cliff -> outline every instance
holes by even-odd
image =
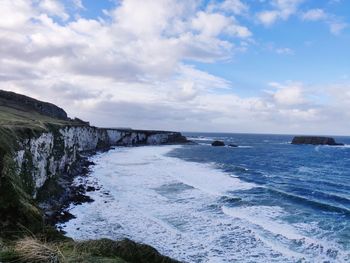
[[[156,145],[187,142],[186,140],[180,133],[174,132],[132,130],[104,129],[88,126],[64,126],[62,127],[52,127],[47,131],[31,137],[25,138],[18,142],[18,147],[14,154],[16,173],[22,178],[27,178],[25,183],[31,195],[35,196],[36,191],[42,187],[48,178],[54,175],[65,173],[69,173],[77,160],[80,152],[93,151],[108,148],[112,146]]]
[[[64,110],[52,104],[43,102],[21,95],[10,92],[0,91],[0,169],[1,173],[0,182],[0,237],[11,235],[19,229],[27,229],[34,233],[42,230],[47,225],[43,221],[43,211],[39,208],[36,198],[38,192],[43,191],[43,187],[48,181],[57,180],[64,176],[73,176],[76,167],[81,159],[81,153],[103,149],[107,149],[112,146],[127,146],[184,143],[188,140],[177,132],[137,130],[127,129],[98,128],[91,126],[87,123],[77,119],[69,119]]]

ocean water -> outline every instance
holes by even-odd
[[[197,145],[173,146],[155,146],[118,148],[90,157],[96,164],[88,177],[78,177],[75,182],[98,186],[100,190],[88,193],[96,202],[70,207],[71,213],[77,217],[61,226],[68,236],[78,239],[107,237],[115,239],[125,237],[152,245],[162,253],[186,262],[350,262],[350,137],[336,137],[336,141],[348,144],[344,146],[326,146],[290,145],[291,136],[237,134],[212,134],[188,133],[187,136],[198,143]],[[209,146],[213,139],[223,140],[227,143],[239,144],[238,148]]]

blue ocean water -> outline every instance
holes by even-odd
[[[343,146],[290,145],[293,136],[281,135],[226,134],[203,133],[184,133],[198,144],[181,146],[158,146],[127,148],[116,148],[106,153],[102,153],[92,158],[96,164],[88,178],[79,178],[89,184],[97,184],[101,186],[101,192],[92,192],[91,196],[96,202],[72,208],[71,212],[78,217],[63,226],[68,235],[80,239],[103,237],[117,238],[126,237],[155,246],[161,252],[185,262],[350,262],[350,137],[336,137],[337,141],[347,144]],[[214,147],[210,145],[213,140],[222,140],[227,144],[236,144],[240,147]]]
[[[228,207],[278,206],[288,213],[280,218],[283,222],[291,224],[299,223],[313,225],[316,229],[309,229],[320,233],[311,233],[312,236],[322,236],[335,241],[346,251],[350,252],[350,137],[335,137],[336,141],[344,143],[345,146],[336,147],[332,146],[291,145],[292,136],[283,135],[232,134],[198,133],[187,133],[186,136],[199,144],[174,150],[171,155],[188,161],[199,162],[213,162],[224,171],[235,175],[243,181],[254,183],[258,186],[249,190],[234,191],[233,195],[239,199],[224,201]],[[213,140],[221,140],[227,144],[238,144],[239,148],[225,147],[208,147]],[[329,251],[330,254],[338,252]]]

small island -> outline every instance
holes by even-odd
[[[345,145],[341,143],[337,143],[334,138],[330,137],[316,136],[295,136],[292,141],[291,144],[295,144],[300,145],[300,144],[319,145],[323,145],[338,146]]]
[[[215,140],[217,141],[213,141],[211,144],[212,146],[217,147],[225,146],[225,143],[222,141]]]

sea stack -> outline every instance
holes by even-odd
[[[217,141],[213,141],[211,145],[214,146],[225,146],[225,143],[222,141],[221,141],[215,140]]]
[[[321,145],[330,145],[332,146],[343,145],[345,144],[339,143],[337,143],[334,138],[329,137],[315,136],[295,136],[292,141],[292,144],[302,144]]]

